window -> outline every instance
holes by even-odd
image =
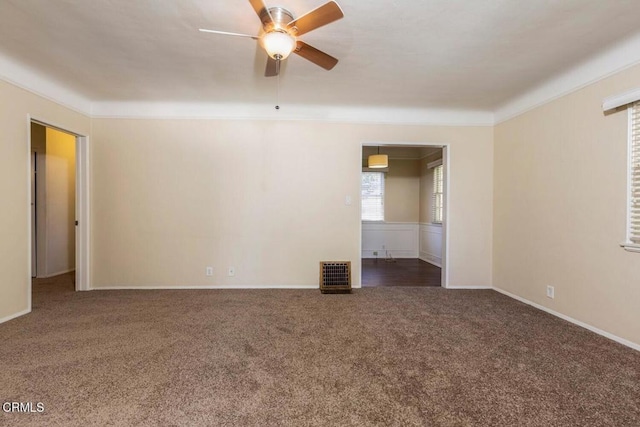
[[[443,223],[443,165],[439,165],[434,168],[433,173],[433,180],[434,184],[433,191],[432,213],[433,223]]]
[[[627,172],[627,224],[625,241],[621,244],[627,251],[640,252],[640,87],[636,89],[604,99],[602,106],[605,112],[612,111],[620,107],[626,106],[628,113],[628,149]]]
[[[628,178],[628,212],[627,241],[624,245],[626,249],[640,252],[640,101],[637,101],[629,106],[629,155]]]
[[[381,172],[363,172],[361,178],[361,190],[362,210],[361,219],[364,221],[384,221],[384,174]]]

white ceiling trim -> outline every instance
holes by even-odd
[[[142,102],[99,102],[92,105],[92,117],[101,118],[207,119],[224,119],[291,120],[360,123],[375,124],[428,125],[453,126],[493,126],[494,117],[492,112],[455,110],[388,108],[349,106],[300,105],[283,104],[278,111],[273,104],[247,104],[237,103],[221,104]]]
[[[640,63],[640,32],[632,37],[560,75],[553,78],[504,105],[494,112],[482,111],[370,107],[362,106],[342,106],[284,105],[277,111],[272,104],[242,104],[135,102],[94,102],[75,92],[53,81],[36,70],[23,65],[0,53],[0,79],[87,116],[98,118],[167,118],[291,120],[301,120],[380,124],[463,126],[491,126],[505,121],[573,92],[632,66]]]
[[[91,101],[88,99],[54,82],[45,76],[30,68],[18,63],[4,55],[0,54],[0,79],[56,103],[89,117],[91,109]]]
[[[482,111],[363,107],[342,107],[303,105],[284,105],[277,111],[272,104],[240,104],[145,102],[94,102],[65,87],[60,85],[36,71],[15,61],[7,56],[0,54],[0,79],[79,113],[94,118],[214,119],[299,120],[379,124],[458,126],[491,126],[495,123],[493,113]]]
[[[634,36],[615,45],[610,49],[593,57],[568,71],[546,81],[532,90],[520,96],[501,107],[495,113],[495,124],[501,123],[554,100],[560,98],[639,63],[640,63],[640,32]]]

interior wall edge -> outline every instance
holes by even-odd
[[[0,318],[0,324],[14,319],[30,313],[32,309],[27,308],[27,309],[21,311],[10,315],[3,318]]]
[[[4,55],[0,54],[0,80],[54,103],[90,118],[91,116],[91,101],[83,96],[65,87],[60,85],[37,71],[18,62]]]

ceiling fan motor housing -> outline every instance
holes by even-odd
[[[284,30],[286,26],[289,22],[293,21],[294,18],[292,13],[286,9],[281,7],[272,7],[268,9],[268,12],[265,8],[260,15],[260,18],[264,29],[266,33],[272,30]],[[270,13],[272,21],[268,18]]]

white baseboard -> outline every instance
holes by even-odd
[[[184,285],[186,286],[117,286],[97,287],[93,287],[89,290],[95,291],[106,290],[205,290],[228,289],[234,289],[238,290],[249,289],[296,289],[319,290],[319,285],[311,285],[307,286],[299,285],[267,285],[263,286],[255,285],[224,285],[190,286]]]
[[[553,315],[574,324],[600,335],[626,346],[638,351],[640,351],[640,344],[634,343],[588,324],[575,319],[563,314],[550,309],[504,290],[494,287],[493,289],[498,292],[538,309]]]
[[[424,253],[421,253],[419,257],[420,260],[424,261],[440,268],[442,268],[441,262],[434,257],[434,256],[425,255]]]
[[[450,287],[446,287],[446,289],[451,290],[489,290],[494,288],[487,286],[448,286]]]
[[[3,323],[16,318],[27,314],[31,312],[31,309],[27,309],[22,311],[11,315],[0,319],[0,323]]]

